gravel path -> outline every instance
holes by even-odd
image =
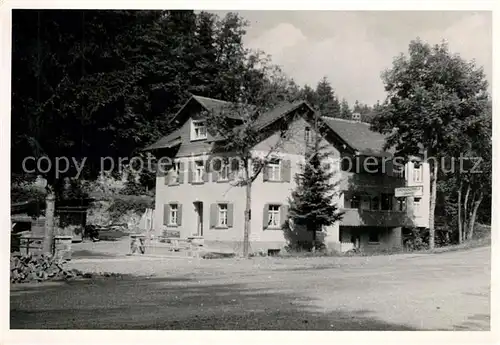
[[[108,279],[33,287],[13,286],[11,293],[11,328],[155,329],[296,329],[343,330],[488,330],[490,317],[490,248],[480,248],[472,250],[429,255],[400,255],[346,258],[317,258],[299,259],[257,258],[249,260],[220,259],[220,260],[148,258],[133,257],[101,260],[76,260],[70,265],[83,270],[95,270],[144,275],[140,278]]]

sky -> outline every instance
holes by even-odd
[[[431,44],[436,44],[446,40],[452,53],[458,53],[467,60],[475,59],[478,66],[483,66],[491,91],[492,69],[492,18],[490,12],[449,11],[279,11],[237,11],[250,23],[243,43],[249,48],[260,49],[271,55],[273,62],[281,66],[285,73],[292,78],[300,85],[308,84],[314,87],[323,76],[327,77],[339,98],[345,98],[351,105],[357,100],[370,105],[385,99],[385,94],[380,76],[382,71],[391,67],[393,58],[403,52],[407,52],[409,42],[417,37]],[[227,12],[213,11],[222,17]]]

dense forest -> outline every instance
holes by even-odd
[[[73,157],[77,160],[87,158],[83,178],[96,178],[100,157],[130,157],[147,145],[174,129],[169,120],[192,94],[232,101],[239,100],[244,89],[248,101],[264,107],[273,105],[283,100],[306,99],[326,116],[350,118],[351,110],[346,101],[341,101],[326,78],[320,81],[315,89],[308,86],[300,87],[277,67],[264,52],[247,50],[242,43],[247,23],[237,13],[230,13],[222,18],[206,12],[196,13],[192,11],[141,11],[24,10],[13,12],[12,88],[12,173],[22,173],[22,161],[26,156]],[[371,107],[357,103],[354,109],[370,116]],[[53,179],[49,171],[46,178]]]

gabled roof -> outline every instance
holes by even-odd
[[[210,111],[223,109],[222,108],[225,106],[229,105],[231,103],[222,100],[211,98],[201,96],[193,95],[192,98],[194,99],[199,103],[205,108]]]
[[[327,117],[323,116],[322,119],[328,126],[332,130],[353,149],[364,155],[384,156],[391,155],[393,150],[384,150],[385,139],[386,139],[384,135],[370,129],[370,124],[354,121],[336,118]]]
[[[188,100],[174,116],[171,121],[174,121],[181,115],[186,107],[194,102],[195,102],[208,111],[219,111],[225,107],[230,105],[232,103],[217,99],[200,96],[192,95]],[[232,117],[229,113],[227,117],[239,119],[239,116]]]

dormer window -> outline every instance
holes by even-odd
[[[204,120],[192,120],[191,131],[191,140],[200,140],[207,139],[207,133],[206,124]]]

